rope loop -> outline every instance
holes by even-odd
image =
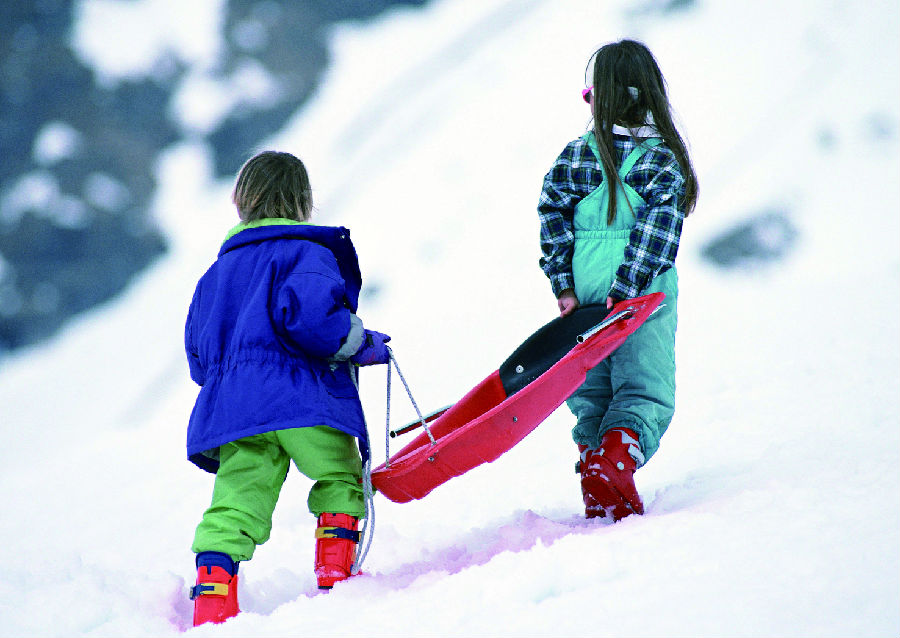
[[[365,508],[365,515],[362,528],[359,532],[360,536],[358,546],[361,547],[351,568],[351,576],[359,573],[371,545],[374,535],[375,520],[374,491],[372,483],[371,449],[368,458],[363,467],[362,484]],[[359,388],[357,376],[358,370],[353,365],[348,363],[350,370],[350,375],[358,394]],[[364,414],[363,419],[366,432],[366,437],[368,440],[368,429]]]
[[[391,364],[389,360],[387,367],[387,373],[386,386],[387,392],[386,403],[385,444],[385,467],[390,468],[390,412],[392,388],[391,387]],[[388,350],[393,361],[393,354],[389,347]]]
[[[374,488],[372,482],[371,450],[369,456],[363,468],[362,484],[365,504],[365,519],[360,534],[359,551],[351,569],[352,576],[358,574],[371,546],[374,535],[375,512],[374,503]],[[390,468],[390,406],[392,390],[391,385],[391,362],[396,369],[419,419],[433,446],[437,444],[418,406],[404,377],[391,348],[386,346],[390,359],[388,363],[386,387],[387,393],[386,405],[385,450],[386,457],[385,466]],[[358,393],[359,387],[356,372],[351,364],[351,377]],[[367,439],[368,437],[368,428],[366,424]]]
[[[431,432],[424,417],[421,412],[412,394],[409,386],[400,368],[396,358],[391,348],[387,347],[390,359],[396,369],[398,375],[406,390],[408,396],[417,415],[418,419],[426,433],[432,445],[436,445],[436,441]],[[388,385],[388,403],[390,399],[390,385]],[[389,422],[386,431],[386,437],[389,437]],[[389,370],[390,372],[390,363]]]
[[[360,530],[360,539],[359,543],[360,549],[351,568],[351,575],[356,575],[360,572],[361,568],[371,546],[374,536],[375,513],[374,502],[374,490],[372,484],[371,452],[363,469],[363,489],[366,515],[362,530]]]

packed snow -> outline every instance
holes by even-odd
[[[122,297],[79,318],[53,341],[6,358],[0,369],[0,537],[6,549],[0,569],[0,636],[334,636],[897,636],[900,629],[900,349],[896,320],[900,311],[900,6],[887,0],[856,5],[816,0],[741,3],[583,2],[576,0],[437,0],[423,9],[395,11],[373,23],[343,25],[333,33],[334,62],[321,89],[266,146],[295,152],[310,168],[319,223],[350,226],[366,282],[359,314],[368,326],[392,334],[395,354],[417,402],[426,410],[453,402],[499,365],[522,340],[555,315],[555,303],[540,269],[536,204],[543,174],[566,142],[584,132],[589,115],[580,97],[588,55],[600,44],[626,36],[643,39],[657,55],[701,179],[700,205],[685,227],[680,255],[677,413],[657,455],[635,476],[648,511],[615,524],[583,520],[569,413],[564,406],[508,454],[447,483],[422,500],[400,505],[376,495],[375,538],[362,575],[319,595],[312,570],[314,520],[304,506],[310,482],[292,470],[276,511],[272,537],[241,570],[241,614],[223,625],[190,629],[193,530],[210,498],[213,478],[185,461],[184,432],[195,394],[182,353],[182,327],[192,290],[236,216],[227,201],[231,183],[212,181],[208,149],[195,136],[167,150],[156,169],[161,186],[153,208],[173,248]],[[771,207],[785,211],[799,237],[786,257],[723,270],[702,259],[701,247],[721,233]],[[89,37],[90,27],[124,19],[129,6],[150,29],[172,26],[175,0],[82,1],[76,41],[85,59],[103,60],[127,50],[130,40]],[[215,41],[219,12],[206,10],[210,22],[141,37],[144,57],[97,69],[106,82],[147,71],[163,46],[204,71]],[[363,371],[363,395],[376,462],[384,460],[385,368]],[[401,385],[394,383],[392,424],[414,415]],[[188,123],[204,97],[195,85],[173,115]],[[196,28],[203,35],[197,49],[182,41]]]

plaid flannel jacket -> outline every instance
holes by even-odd
[[[684,217],[683,202],[685,181],[674,153],[663,143],[646,152],[624,179],[645,201],[647,205],[635,211],[637,219],[609,295],[617,300],[636,297],[648,287],[653,278],[673,266],[677,253]],[[600,163],[584,140],[578,138],[567,145],[545,177],[538,207],[541,229],[540,239],[543,256],[540,260],[540,266],[549,279],[554,295],[558,296],[563,290],[574,287],[571,262],[574,244],[573,219],[576,204],[602,183],[603,175]],[[633,137],[614,135],[614,141],[619,167],[638,142]]]

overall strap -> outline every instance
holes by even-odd
[[[655,137],[646,139],[636,146],[626,158],[623,163],[619,171],[619,178],[624,181],[625,177],[631,170],[635,164],[647,151],[663,142],[662,138]]]
[[[636,146],[625,159],[619,171],[619,177],[624,183],[624,178],[628,174],[635,164],[647,151],[663,142],[663,139],[658,137],[652,137],[644,140]],[[604,182],[608,183],[607,177],[601,161],[596,139],[592,131],[588,131],[582,137],[587,143],[589,147],[600,164],[600,169],[604,176]]]

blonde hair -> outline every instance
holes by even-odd
[[[308,221],[312,211],[312,194],[309,178],[305,167],[301,160],[288,152],[264,151],[253,157],[244,164],[239,173],[232,195],[232,200],[236,207],[241,221],[246,223],[262,219],[273,219],[282,218],[297,221]]]

